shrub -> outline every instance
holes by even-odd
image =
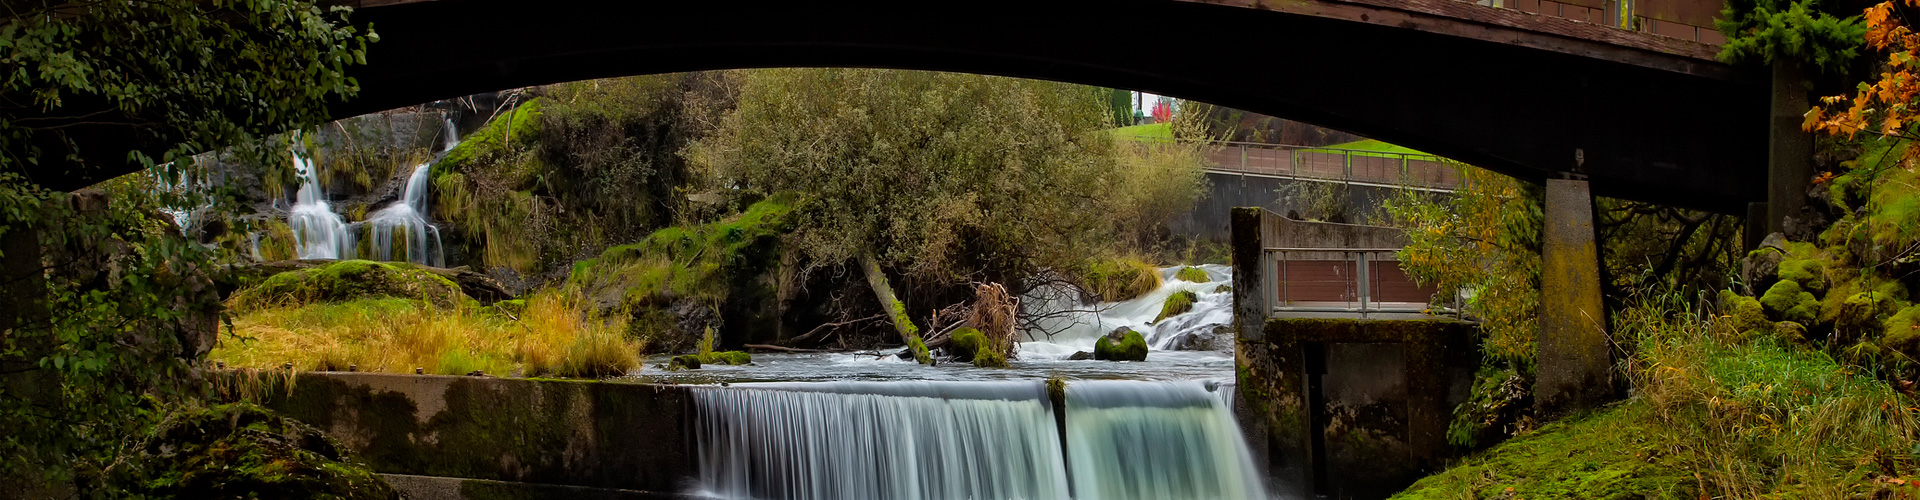
[[[1202,269],[1195,267],[1184,267],[1175,273],[1175,279],[1196,283],[1206,283],[1210,281],[1210,276]]]
[[[1114,302],[1129,300],[1149,293],[1160,286],[1161,280],[1158,269],[1142,260],[1134,258],[1113,258],[1111,259],[1095,259],[1088,261],[1080,272],[1080,276],[1083,287],[1103,301]]]

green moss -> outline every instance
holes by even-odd
[[[1719,298],[1723,314],[1729,316],[1737,332],[1769,331],[1774,323],[1768,320],[1763,307],[1759,301],[1751,297],[1739,295],[1728,290],[1721,290]]]
[[[1169,317],[1190,312],[1193,308],[1194,303],[1198,301],[1198,295],[1191,291],[1182,290],[1169,296],[1163,304],[1161,311],[1154,321],[1156,323]]]
[[[970,362],[979,367],[989,367],[1004,368],[1008,366],[1004,355],[992,349],[990,340],[979,330],[967,326],[954,331],[951,335],[949,345],[954,361]]]
[[[1147,357],[1149,350],[1143,335],[1136,331],[1127,330],[1118,342],[1110,337],[1103,337],[1097,340],[1093,354],[1095,360],[1126,361],[1144,361]]]
[[[1196,283],[1206,283],[1210,281],[1210,277],[1204,270],[1194,267],[1184,267],[1176,272],[1175,279]]]
[[[1825,266],[1823,260],[1816,258],[1789,258],[1781,261],[1778,268],[1778,278],[1796,282],[1805,290],[1818,296],[1826,291],[1828,282],[1825,273]]]
[[[517,147],[526,147],[539,135],[542,110],[545,103],[543,98],[535,98],[515,108],[505,111],[481,129],[462,139],[460,143],[430,167],[430,177],[437,180],[443,175],[464,170],[481,158],[502,153]]]
[[[172,498],[290,498],[399,499],[399,495],[370,468],[345,456],[344,449],[320,430],[250,404],[236,403],[182,411],[170,417],[133,460],[113,472],[116,485],[137,497]]]
[[[1589,415],[1565,419],[1504,443],[1443,472],[1423,479],[1392,499],[1409,500],[1469,498],[1556,499],[1695,499],[1693,487],[1698,482],[1686,468],[1652,438],[1658,420],[1645,405],[1631,404],[1618,406]]]
[[[1113,259],[1094,259],[1087,261],[1079,271],[1081,283],[1086,290],[1098,296],[1100,300],[1111,302],[1125,301],[1145,295],[1160,286],[1161,280],[1158,270],[1152,265],[1142,260],[1129,258],[1115,258]]]
[[[1788,321],[1782,321],[1773,324],[1772,332],[1774,337],[1787,344],[1792,345],[1806,345],[1808,341],[1806,327],[1800,323]]]
[[[236,309],[244,311],[253,308],[326,302],[334,303],[366,298],[392,297],[423,300],[443,307],[469,300],[455,283],[443,277],[407,264],[391,264],[360,260],[347,260],[311,268],[283,272],[268,278],[256,286],[235,292],[232,301]]]
[[[928,349],[922,339],[917,336],[909,338],[908,346],[914,357],[917,362],[923,365],[933,365],[934,362]]]
[[[1223,284],[1216,287],[1213,291],[1213,293],[1226,293],[1232,291],[1232,285],[1228,284]]]
[[[913,323],[907,312],[903,302],[894,299],[889,308],[892,315],[892,321],[898,328],[902,329],[904,334],[918,339],[918,329]]]
[[[676,356],[670,359],[667,369],[671,371],[687,370],[692,369],[700,369],[702,365],[699,355],[688,354]]]
[[[1775,320],[1805,323],[1810,322],[1816,318],[1820,304],[1811,293],[1804,291],[1796,281],[1782,280],[1770,288],[1759,300],[1766,313]]]
[[[704,354],[696,355],[702,364],[748,365],[752,362],[751,354],[743,351],[719,351]]]

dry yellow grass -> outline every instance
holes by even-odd
[[[387,298],[263,308],[245,312],[234,319],[232,336],[224,336],[209,358],[240,368],[272,368],[287,362],[302,370],[345,370],[352,364],[358,371],[412,373],[417,367],[434,374],[464,374],[477,370],[496,375],[605,377],[639,369],[640,342],[625,338],[625,317],[601,318],[589,313],[575,294],[545,290],[527,299],[524,311],[516,314],[503,308],[463,304],[440,308],[417,300]]]

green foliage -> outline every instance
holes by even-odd
[[[116,471],[113,482],[132,495],[160,498],[278,498],[399,499],[400,495],[369,467],[347,458],[341,445],[320,430],[245,402],[198,408],[173,408],[165,421],[139,451],[139,459]]]
[[[177,228],[161,210],[225,209],[230,195],[177,187],[203,185],[210,175],[193,154],[234,145],[246,146],[235,153],[268,165],[289,165],[286,143],[261,139],[325,122],[325,104],[358,92],[345,68],[364,63],[365,46],[378,38],[350,26],[345,8],[324,8],[307,1],[206,2],[191,0],[84,2],[12,0],[0,22],[0,94],[0,239],[8,242],[6,259],[58,264],[25,276],[8,276],[0,300],[8,301],[7,333],[0,342],[0,428],[9,429],[0,443],[0,484],[72,484],[81,498],[119,498],[129,494],[99,481],[104,472],[130,458],[127,443],[150,434],[157,415],[141,398],[177,399],[187,389],[189,363],[210,344],[218,316],[218,298],[203,272],[213,267],[205,249],[170,234]],[[72,198],[35,186],[34,178],[89,177],[102,168],[118,169],[130,163],[149,168],[146,173],[100,183],[105,202],[78,207]],[[133,151],[100,147],[95,138],[138,139],[153,149]]]
[[[1146,294],[1159,287],[1161,282],[1158,270],[1151,264],[1136,258],[1096,258],[1087,260],[1078,269],[1082,287],[1095,295],[1102,301],[1115,302],[1130,300]]]
[[[1104,336],[1096,341],[1093,356],[1095,360],[1124,361],[1145,361],[1149,350],[1143,335],[1138,332],[1128,329],[1117,341],[1110,336]]]
[[[1121,89],[1106,89],[1108,96],[1108,106],[1110,110],[1112,126],[1123,127],[1132,125],[1134,113],[1133,106],[1133,92]]]
[[[1154,321],[1156,323],[1169,317],[1190,312],[1193,308],[1193,304],[1199,300],[1196,293],[1186,290],[1181,290],[1169,296],[1163,303],[1163,307]]]
[[[1136,203],[1133,192],[1197,193],[1204,180],[1196,148],[1149,148],[1131,165],[1110,135],[1097,133],[1112,122],[1102,90],[1059,83],[962,74],[858,69],[780,69],[743,73],[737,105],[710,134],[687,149],[692,162],[715,175],[720,185],[740,187],[741,194],[803,192],[810,200],[799,212],[793,240],[811,266],[837,265],[869,251],[881,266],[915,276],[947,281],[981,272],[990,275],[1025,275],[1042,268],[1067,268],[1115,241],[1114,235],[1127,227],[1117,220],[1145,212],[1166,216],[1163,202]],[[1141,165],[1177,165],[1182,167],[1148,183],[1118,172]],[[1150,183],[1174,188],[1149,191]],[[1082,193],[1120,193],[1107,198]]]
[[[1834,1],[1830,7],[1819,0],[1728,0],[1715,24],[1728,40],[1719,54],[1721,60],[1742,64],[1757,63],[1772,64],[1778,62],[1800,64],[1829,74],[1844,75],[1865,44],[1866,26],[1862,23],[1859,11],[1848,11],[1847,6]]]
[[[1565,419],[1501,444],[1439,474],[1422,479],[1393,498],[1399,500],[1473,498],[1578,499],[1693,499],[1694,480],[1673,455],[1661,449],[1649,410],[1640,405],[1625,405],[1578,417]]]
[[[1211,279],[1208,274],[1202,269],[1194,267],[1184,267],[1176,272],[1175,279],[1196,283],[1208,283]]]
[[[951,334],[949,346],[953,352],[952,356],[955,361],[970,362],[979,367],[985,367],[1006,368],[1008,364],[1004,356],[993,349],[990,341],[983,332],[977,329],[968,327],[963,327],[956,330]]]
[[[1447,431],[1447,441],[1457,447],[1471,448],[1490,443],[1503,436],[1518,434],[1522,414],[1531,410],[1524,405],[1529,400],[1531,388],[1528,379],[1514,369],[1483,366],[1477,373],[1469,394],[1470,399],[1454,409],[1454,414]]]
[[[1813,321],[1819,310],[1819,303],[1810,292],[1804,291],[1797,282],[1782,280],[1766,291],[1759,301],[1768,315],[1775,320],[1805,323]]]
[[[1479,168],[1459,166],[1466,188],[1449,197],[1435,197],[1407,189],[1387,202],[1387,210],[1394,226],[1407,228],[1408,244],[1396,255],[1403,270],[1420,283],[1438,287],[1436,298],[1453,297],[1459,290],[1472,292],[1465,309],[1481,319],[1486,338],[1483,347],[1488,363],[1512,362],[1516,366],[1531,366],[1538,327],[1541,237],[1544,204],[1539,188]]]
[[[231,300],[237,311],[245,311],[266,307],[324,302],[342,302],[365,298],[389,297],[419,299],[445,306],[467,300],[458,285],[446,278],[407,264],[384,263],[360,260],[336,261],[323,266],[284,272],[274,275],[256,286],[236,292]]]

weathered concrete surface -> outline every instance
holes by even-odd
[[[1237,339],[1258,341],[1264,339],[1264,322],[1270,310],[1266,302],[1265,289],[1266,276],[1264,265],[1261,223],[1267,214],[1263,209],[1255,207],[1238,207],[1231,210],[1231,253],[1233,266],[1236,271],[1232,277],[1232,285],[1235,334]]]
[[[1779,61],[1772,65],[1772,87],[1769,110],[1768,189],[1765,226],[1760,235],[1783,231],[1783,221],[1788,217],[1802,217],[1801,210],[1805,205],[1807,190],[1814,174],[1812,135],[1801,128],[1806,113],[1810,108],[1805,72],[1802,64],[1791,61]]]
[[[1592,203],[1585,181],[1555,179],[1546,182],[1540,329],[1536,344],[1537,375],[1535,389],[1536,414],[1544,421],[1578,409],[1595,407],[1611,398],[1612,390],[1610,352],[1600,288]]]
[[[625,490],[457,478],[395,474],[381,474],[382,478],[409,500],[486,500],[505,499],[528,500],[690,500],[696,497],[674,493],[661,493]]]
[[[1440,470],[1457,451],[1445,442],[1445,433],[1454,407],[1466,400],[1478,362],[1477,326],[1452,320],[1269,319],[1264,322],[1265,340],[1240,340],[1236,346],[1240,418],[1257,460],[1266,463],[1275,492],[1285,497],[1304,497],[1315,494],[1338,498],[1385,498],[1424,476]]]
[[[687,390],[678,387],[606,382],[326,372],[299,373],[291,390],[277,390],[265,397],[264,406],[325,430],[380,473],[477,479],[666,493],[681,491],[697,471],[691,452],[692,407]]]

